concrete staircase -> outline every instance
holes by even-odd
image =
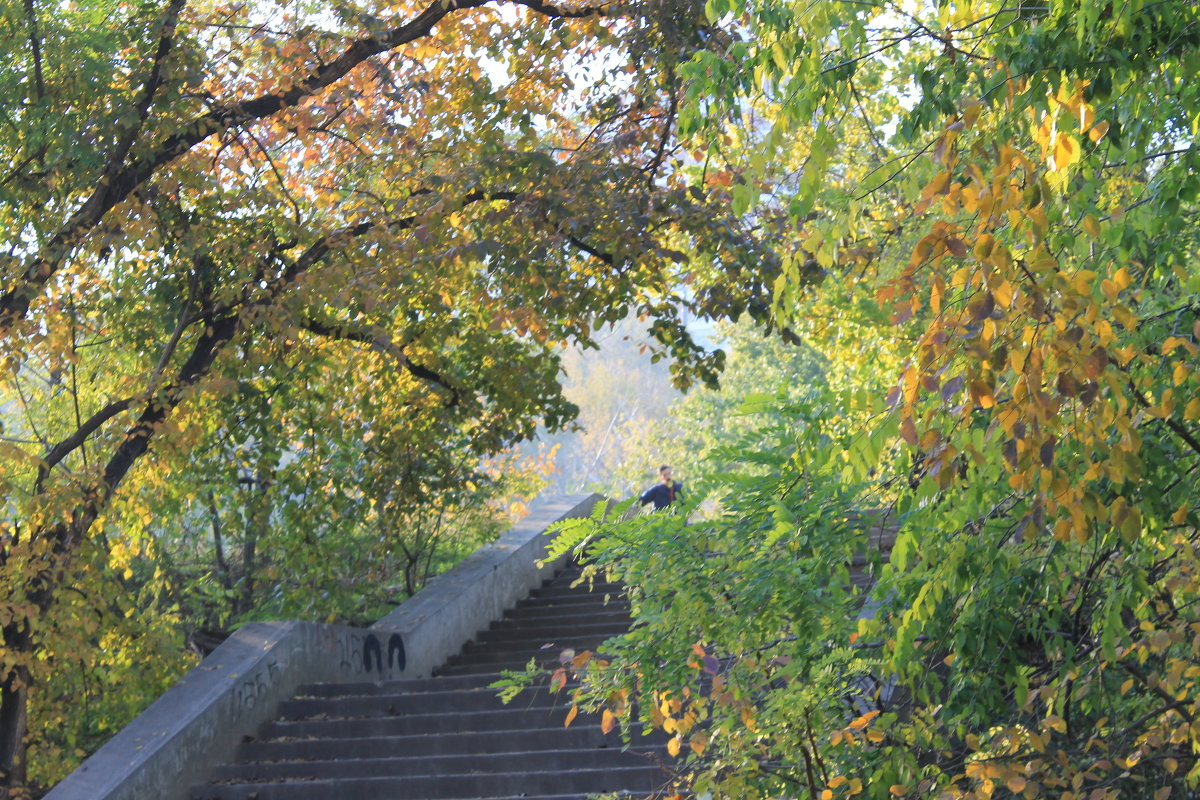
[[[565,728],[569,691],[551,692],[547,680],[524,691],[506,707],[489,687],[505,669],[521,669],[532,658],[548,668],[557,667],[564,650],[596,650],[605,639],[628,629],[628,606],[617,584],[571,587],[579,568],[570,566],[467,645],[430,679],[364,683],[309,684],[281,706],[276,717],[240,746],[234,763],[217,768],[210,783],[193,788],[193,800],[444,800],[537,798],[541,800],[581,800],[591,794],[613,793],[640,798],[659,796],[671,779],[660,759],[667,757],[661,736],[642,737],[635,729],[632,747],[624,748],[617,731],[603,735],[598,720],[581,715]]]

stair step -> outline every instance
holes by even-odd
[[[629,608],[629,600],[623,596],[613,595],[609,596],[584,593],[574,593],[558,597],[544,598],[530,597],[518,602],[514,608],[515,612],[534,607],[549,609],[562,608],[585,608],[589,607],[606,608]]]
[[[561,634],[577,628],[606,626],[627,629],[632,625],[632,620],[628,612],[613,613],[605,612],[580,615],[575,614],[565,615],[533,615],[517,617],[509,617],[494,623],[488,628],[476,633],[476,639],[487,635],[526,629],[532,630],[551,631]]]
[[[542,600],[563,597],[602,597],[608,596],[613,598],[624,597],[625,585],[612,583],[601,583],[593,584],[590,588],[586,583],[573,587],[564,582],[551,584],[535,590],[530,594],[530,598]]]
[[[604,735],[592,714],[563,727],[570,707],[569,692],[549,689],[549,671],[559,666],[562,652],[592,650],[630,629],[630,604],[622,585],[606,581],[572,587],[582,572],[572,567],[546,582],[471,641],[431,678],[300,686],[294,698],[283,703],[276,719],[260,727],[259,738],[240,744],[236,763],[218,768],[213,783],[193,789],[193,800],[339,800],[581,800],[600,793],[636,800],[662,798],[671,778],[660,759],[666,759],[666,735],[657,730],[644,737],[641,723],[632,726],[628,746],[617,730]],[[489,685],[501,679],[503,670],[523,670],[531,658],[548,670],[506,706]]]
[[[591,636],[602,640],[623,634],[628,630],[628,622],[581,623],[567,630],[555,625],[535,625],[517,626],[496,630],[489,630],[476,636],[474,644],[478,645],[525,641],[553,642],[565,634],[572,636]]]
[[[451,800],[455,798],[491,798],[514,795],[602,793],[617,790],[654,792],[664,787],[670,777],[657,766],[636,766],[602,769],[578,769],[563,771],[516,772],[474,775],[363,778],[352,777],[336,780],[219,784],[195,787],[192,800],[326,800],[352,797],[356,800]]]
[[[527,727],[546,727],[563,724],[570,704],[565,699],[557,705],[531,709],[509,708],[498,710],[450,714],[440,713],[399,716],[301,720],[291,721],[276,720],[265,724],[260,730],[260,736],[265,739],[288,738],[313,738],[381,736],[397,736],[421,733],[436,735],[451,733],[521,729]]]
[[[223,766],[214,773],[213,779],[218,782],[278,781],[299,779],[316,780],[334,779],[352,775],[359,778],[408,776],[419,777],[446,775],[501,773],[517,771],[529,772],[551,770],[599,769],[656,765],[656,758],[664,754],[661,747],[625,750],[620,748],[539,750],[465,755],[358,758],[323,760],[296,760],[280,762],[258,762]]]
[[[490,673],[483,673],[459,677],[436,677],[374,682],[320,683],[302,685],[297,690],[296,697],[331,697],[353,695],[397,694],[409,692],[438,691],[483,688],[503,677],[498,669]]]
[[[605,613],[593,615],[576,615],[573,623],[564,626],[564,618],[555,616],[549,617],[538,616],[510,617],[493,623],[486,629],[476,634],[476,640],[481,640],[489,636],[497,636],[524,633],[535,635],[575,633],[581,634],[612,631],[621,632],[628,629],[632,621],[628,613]]]
[[[526,709],[561,706],[566,695],[561,691],[551,691],[548,684],[524,690],[508,704],[503,703],[496,688],[477,688],[413,693],[346,695],[327,697],[291,699],[282,703],[277,716],[280,720],[293,721],[320,718],[359,718],[452,713],[497,710],[508,708]]]
[[[438,675],[449,678],[470,677],[480,675],[493,675],[503,671],[518,672],[525,672],[528,666],[529,658],[499,662],[492,662],[461,664],[450,664],[439,668]],[[554,657],[543,659],[535,659],[538,668],[549,673],[560,666],[556,653]]]
[[[464,651],[448,660],[447,664],[519,661],[527,661],[531,657],[541,660],[545,657],[556,661],[564,651],[582,652],[586,650],[594,650],[606,641],[606,637],[596,636],[574,636],[570,637],[559,637],[555,640],[544,641],[540,638],[523,641],[518,640],[498,643],[485,643],[468,645]]]
[[[334,739],[300,738],[244,742],[239,746],[237,757],[239,761],[283,761],[304,759],[383,758],[398,756],[413,757],[456,756],[466,754],[490,754],[520,751],[567,749],[620,749],[622,742],[617,730],[605,735],[598,725],[573,725],[565,729],[560,722],[551,725],[513,730],[464,733],[448,733],[435,736],[416,734],[397,736],[353,736]],[[630,728],[634,745],[645,746],[663,738],[661,734],[642,736],[642,725],[636,724]]]

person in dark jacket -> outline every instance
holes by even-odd
[[[678,499],[682,497],[683,489],[683,484],[674,482],[672,478],[672,468],[668,465],[664,465],[659,468],[660,482],[641,495],[640,502],[642,506],[653,503],[656,510],[665,508],[672,504]]]

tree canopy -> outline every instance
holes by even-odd
[[[575,415],[559,384],[560,349],[632,314],[644,317],[679,386],[715,382],[725,355],[692,339],[685,318],[751,318],[819,353],[781,371],[794,385],[776,397],[747,396],[747,420],[712,432],[713,470],[689,495],[721,501],[714,518],[654,514],[620,525],[577,523],[562,540],[630,583],[638,625],[603,661],[579,659],[588,679],[575,701],[608,709],[607,725],[639,714],[689,760],[684,787],[714,797],[1156,797],[1192,792],[1197,781],[1197,466],[1200,461],[1200,272],[1195,268],[1200,12],[1190,1],[1048,3],[741,0],[671,0],[650,4],[478,0],[320,5],[90,2],[60,6],[29,0],[2,6],[0,214],[0,362],[4,371],[0,540],[0,767],[6,789],[28,786],[28,717],[62,647],[109,649],[132,628],[109,622],[162,587],[154,514],[166,513],[206,548],[234,523],[252,533],[322,502],[332,516],[274,544],[285,553],[323,552],[317,539],[343,519],[386,526],[452,494],[468,501],[481,458]],[[240,534],[241,558],[217,573],[253,581],[257,535]],[[896,535],[889,564],[869,553],[868,530],[881,518]],[[159,651],[148,636],[126,647],[123,658]],[[345,576],[322,574],[312,586],[335,592]],[[869,589],[850,582],[849,564],[868,570]],[[375,545],[352,536],[349,557]],[[285,585],[278,608],[301,602]]]
[[[670,752],[688,757],[682,787],[711,798],[795,797],[1092,798],[1190,796],[1200,778],[1195,720],[1200,711],[1196,501],[1200,463],[1200,316],[1197,224],[1200,18],[1196,4],[1059,2],[1035,6],[961,0],[934,3],[852,2],[809,3],[709,0],[707,18],[737,32],[723,52],[700,52],[680,71],[691,80],[680,129],[704,139],[708,184],[723,188],[739,216],[774,234],[783,270],[774,285],[776,318],[823,354],[826,374],[808,398],[774,406],[757,431],[716,450],[717,475],[704,488],[723,503],[715,518],[658,514],[624,523],[573,523],[560,541],[631,584],[636,623],[631,635],[578,664],[587,678],[575,701],[671,734]],[[896,537],[887,564],[867,533],[881,521]],[[871,578],[866,589],[849,580],[853,563]]]
[[[28,708],[52,670],[56,641],[98,645],[97,609],[112,611],[123,581],[159,576],[157,566],[138,572],[172,526],[221,552],[222,524],[253,532],[279,522],[305,493],[335,518],[354,501],[371,516],[413,520],[413,509],[468,494],[480,460],[545,427],[559,429],[575,414],[558,385],[558,349],[632,313],[647,317],[680,385],[714,381],[723,357],[691,340],[683,315],[768,317],[770,282],[779,265],[749,225],[687,179],[677,116],[687,86],[681,71],[695,53],[721,46],[699,3],[681,0],[650,9],[615,3],[472,0],[384,3],[85,2],[63,5],[30,0],[0,10],[0,163],[0,227],[7,232],[0,255],[0,360],[3,376],[0,482],[5,498],[0,526],[0,774],[7,789],[26,785],[28,774]],[[239,565],[252,576],[255,535],[244,535]],[[315,540],[324,529],[312,510],[297,534]]]

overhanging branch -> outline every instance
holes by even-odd
[[[443,375],[428,367],[412,362],[405,352],[405,344],[396,344],[385,330],[377,327],[361,327],[342,322],[333,323],[325,322],[311,317],[307,317],[297,323],[301,328],[311,333],[325,338],[366,344],[376,351],[393,357],[402,369],[422,381],[433,385],[450,394],[443,404],[447,409],[461,405],[462,390]]]

